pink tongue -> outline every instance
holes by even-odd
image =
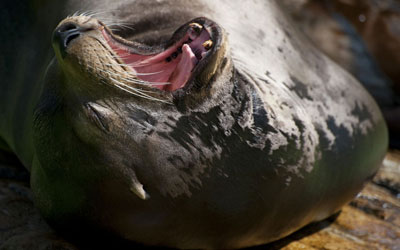
[[[170,84],[166,86],[166,90],[172,91],[177,89],[183,87],[189,78],[191,74],[191,72],[198,62],[198,60],[192,50],[188,44],[184,44],[182,47],[182,57],[179,63],[169,79]]]

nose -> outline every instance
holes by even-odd
[[[60,51],[63,55],[64,54],[66,49],[71,41],[76,38],[80,36],[82,30],[78,25],[74,23],[69,22],[63,24],[56,28],[56,29],[53,34],[53,43],[54,43],[59,46]]]

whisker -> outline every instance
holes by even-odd
[[[78,10],[72,14],[72,17],[77,16],[78,16],[78,15],[80,11]]]
[[[125,66],[134,67],[144,67],[150,65],[150,63],[144,63],[141,61],[142,62],[137,62],[128,64],[124,64]],[[110,56],[116,60],[121,59],[124,61],[124,59],[128,59],[129,57],[129,55],[123,56],[118,56],[112,55]]]
[[[142,75],[144,76],[153,75],[159,74],[165,71],[163,71],[163,69],[162,71],[154,72],[140,73],[136,72],[135,75],[140,75],[138,76]],[[112,66],[117,65],[127,67],[131,67],[131,65],[125,64],[120,64],[116,63],[118,64],[103,64],[107,66]]]
[[[149,86],[156,85],[169,85],[172,83],[168,82],[150,82],[139,79],[132,78],[128,78],[121,76],[120,75],[110,71],[105,72],[106,71],[100,70],[104,72],[105,73],[108,73],[118,77],[125,81],[129,82],[130,83],[142,85],[151,85]],[[137,74],[135,75],[139,75],[141,74]]]
[[[105,22],[120,24],[130,25],[129,24],[131,23],[127,22],[123,22],[112,18],[101,18],[102,21]]]
[[[121,79],[131,83],[134,83],[142,85],[148,85],[152,86],[153,85],[169,85],[172,83],[168,82],[151,82],[140,80],[136,81],[136,79],[131,79],[123,77],[120,77]]]
[[[106,74],[111,78],[112,77],[109,75],[113,75],[119,78],[120,78],[125,81],[133,84],[144,85],[149,85],[148,82],[143,81],[138,79],[129,79],[121,76],[111,71],[103,70],[104,69],[95,68],[92,66],[86,65],[90,68],[96,71],[98,71],[102,72]],[[121,82],[119,82],[122,85],[127,86],[129,86]],[[117,79],[112,78],[115,80]]]
[[[126,92],[149,100],[158,101],[165,103],[171,104],[171,102],[157,98],[153,97],[142,92],[136,89],[126,85],[120,85],[120,82],[112,78],[109,78],[117,84],[112,86],[114,86],[125,91]],[[125,87],[129,88],[127,89],[123,88]]]
[[[114,86],[126,92],[134,95],[137,96],[147,99],[153,99],[151,98],[150,98],[145,95],[139,93],[133,92],[127,89],[126,89],[120,85],[119,84],[113,85],[111,86]]]
[[[153,86],[154,85],[169,85],[172,83],[168,82],[150,82],[139,79],[131,78],[127,78],[120,75],[116,73],[111,71],[107,71],[99,68],[95,68],[91,66],[88,65],[88,67],[96,71],[96,70],[110,75],[113,75],[129,83],[141,85]]]
[[[90,15],[93,16],[99,16],[107,13],[111,13],[116,11],[118,10],[98,10],[96,11],[91,11]]]
[[[68,17],[82,16],[91,17],[100,16],[104,14],[114,12],[119,10],[115,9],[109,10],[103,9],[105,10],[100,9],[98,10],[85,10],[87,11],[79,10],[76,11],[72,14],[68,15]],[[98,19],[100,19],[99,17]]]
[[[84,11],[80,13],[79,16],[87,16],[87,12],[89,11]]]
[[[105,26],[106,25],[109,29],[113,29],[110,27],[114,27],[113,33],[115,30],[118,31],[123,29],[127,29],[132,31],[136,30],[134,28],[127,25],[116,23],[109,23],[103,22]]]
[[[121,28],[128,29],[132,31],[136,30],[135,29],[127,25],[119,24],[110,24],[112,25],[108,25],[108,27],[113,27],[115,26],[117,28]]]
[[[154,75],[159,74],[165,71],[157,71],[159,72],[155,72],[141,73],[137,73],[139,72],[135,73],[135,74],[139,76],[143,76]]]

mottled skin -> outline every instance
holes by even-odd
[[[377,105],[355,79],[312,47],[292,26],[274,1],[196,1],[101,1],[33,1],[19,7],[28,20],[13,27],[14,33],[0,33],[3,40],[0,55],[8,69],[0,67],[3,80],[0,85],[0,134],[9,150],[14,151],[31,173],[31,182],[37,206],[50,224],[62,230],[85,224],[103,229],[127,239],[147,244],[186,248],[236,248],[266,243],[283,237],[311,222],[326,218],[352,199],[378,168],[387,148],[387,129]],[[227,32],[226,51],[218,55],[217,72],[195,80],[197,86],[171,94],[160,92],[156,94],[173,104],[147,100],[121,92],[102,84],[78,65],[59,56],[50,63],[54,53],[50,46],[52,28],[64,17],[76,11],[110,10],[98,16],[129,24],[135,31],[122,30],[119,35],[155,46],[169,39],[175,30],[193,18],[204,16],[218,23]],[[85,110],[88,104],[96,111],[98,120]],[[6,9],[13,5],[5,1]]]

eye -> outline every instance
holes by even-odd
[[[107,133],[110,131],[109,128],[108,124],[106,121],[104,114],[106,113],[101,111],[106,109],[105,108],[97,104],[92,103],[88,103],[85,105],[88,116],[92,122],[94,122],[99,129]]]

